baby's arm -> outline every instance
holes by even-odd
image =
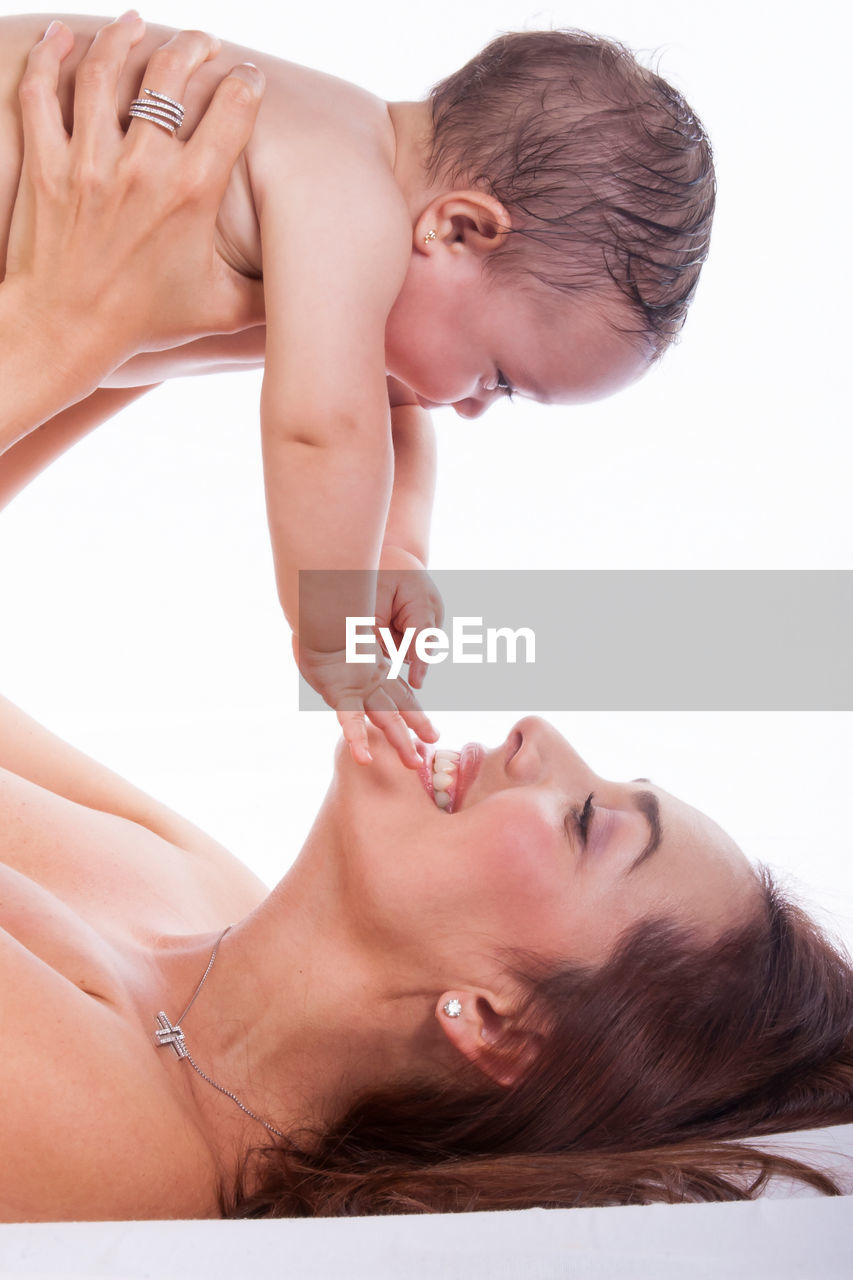
[[[389,169],[384,175],[380,160],[333,140],[321,159],[285,167],[278,155],[262,166],[262,181],[256,182],[263,247],[267,332],[266,368],[262,398],[262,431],[268,511],[280,600],[297,640],[300,668],[335,708],[356,759],[368,760],[364,711],[385,732],[406,764],[419,765],[406,725],[425,738],[435,735],[403,681],[385,681],[382,668],[344,664],[346,616],[375,616],[375,581],[371,573],[378,565],[389,512],[394,468],[384,349],[385,320],[403,280],[410,254],[411,222]],[[299,570],[345,571],[311,579],[310,606],[306,608],[305,580],[300,614]]]
[[[409,399],[408,389],[388,378],[394,452],[394,484],[381,555],[376,607],[377,623],[391,629],[395,643],[399,644],[407,629],[414,626],[417,632],[440,625],[443,619],[443,606],[439,592],[426,570],[428,558],[430,520],[435,486],[436,456],[435,434],[429,413]],[[411,655],[408,670],[408,683],[415,688],[421,688],[427,672],[426,663]]]
[[[436,446],[434,430],[430,414],[415,403],[395,403],[396,393],[400,385],[388,378],[394,458],[393,488],[383,542],[384,547],[397,547],[409,553],[425,568],[428,560],[429,535],[436,476]]]

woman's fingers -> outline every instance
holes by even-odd
[[[130,51],[144,35],[146,25],[135,11],[130,11],[115,21],[106,25],[99,30],[76,71],[74,98],[74,133],[75,143],[95,151],[103,141],[106,130],[109,136],[116,136],[120,130],[116,109],[116,98],[119,79]]]
[[[252,64],[246,63],[236,67],[220,83],[208,108],[187,145],[187,150],[197,155],[203,155],[205,176],[211,191],[216,193],[216,202],[218,206],[224,186],[239,155],[249,140],[258,112],[265,83],[263,74]]]
[[[189,81],[201,65],[216,55],[222,44],[217,38],[201,31],[183,31],[178,33],[152,55],[143,76],[139,97],[145,100],[147,89],[163,95],[177,103],[182,103]],[[129,138],[139,137],[147,146],[154,145],[154,138],[167,139],[167,131],[148,120],[131,117],[127,133]],[[151,98],[152,105],[157,105],[157,99]]]
[[[31,50],[19,88],[25,157],[32,171],[38,156],[49,157],[57,147],[67,143],[67,134],[64,127],[57,91],[61,63],[74,46],[73,34],[65,24],[53,20],[40,42]]]

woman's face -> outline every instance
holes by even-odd
[[[563,737],[539,717],[526,717],[516,724],[501,747],[489,750],[473,744],[464,748],[451,785],[449,810],[437,807],[431,781],[432,748],[426,749],[422,776],[403,768],[381,734],[371,735],[374,764],[361,768],[340,751],[334,791],[350,905],[372,939],[390,944],[398,958],[407,951],[433,960],[448,988],[477,979],[465,966],[488,965],[500,952],[524,952],[546,961],[594,964],[605,960],[624,931],[646,917],[666,917],[712,938],[744,916],[756,902],[756,881],[747,860],[730,838],[711,820],[649,781],[611,782],[596,775]]]

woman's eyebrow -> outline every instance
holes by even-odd
[[[655,853],[661,843],[662,833],[659,801],[653,792],[642,791],[631,795],[631,803],[647,820],[649,827],[649,838],[643,849],[628,869],[629,875]]]

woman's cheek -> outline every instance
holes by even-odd
[[[507,812],[495,826],[490,843],[493,851],[493,862],[495,873],[512,891],[526,896],[530,893],[539,894],[550,889],[556,889],[561,869],[558,851],[555,847],[557,840],[552,825],[537,814],[526,813],[518,815]]]

